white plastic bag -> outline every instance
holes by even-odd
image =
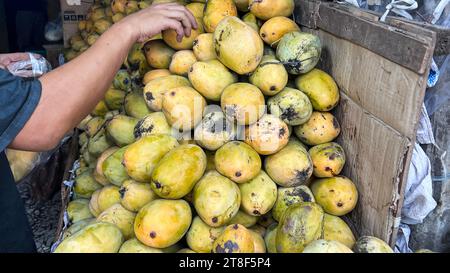
[[[8,65],[7,68],[9,72],[16,76],[28,78],[35,77],[39,77],[48,72],[52,69],[50,63],[43,57],[36,57],[36,55],[29,53],[29,60],[14,62]]]

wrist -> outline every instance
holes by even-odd
[[[120,35],[121,39],[125,39],[127,41],[131,44],[133,44],[137,41],[138,37],[136,29],[130,24],[126,18],[124,18],[118,22],[113,25],[112,27],[116,28],[117,35]]]

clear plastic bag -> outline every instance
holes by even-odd
[[[52,69],[50,63],[43,57],[29,53],[29,60],[14,62],[7,66],[8,71],[16,76],[28,78],[33,77],[39,77],[48,72]]]
[[[63,29],[62,25],[61,16],[58,17],[58,18],[52,21],[48,22],[45,26],[45,37],[47,41],[54,42],[60,41],[63,37]]]

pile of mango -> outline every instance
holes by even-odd
[[[374,237],[364,236],[357,240],[349,227],[341,217],[351,212],[357,204],[358,194],[355,184],[347,177],[340,175],[346,160],[344,149],[334,141],[340,132],[340,123],[331,112],[339,103],[339,90],[333,78],[324,71],[314,68],[320,59],[321,43],[317,36],[303,32],[290,17],[294,8],[293,0],[210,0],[188,3],[181,1],[196,17],[199,28],[177,43],[175,32],[168,30],[142,44],[135,44],[102,101],[80,125],[80,167],[76,172],[73,197],[66,210],[71,225],[66,229],[55,252],[124,252],[128,253],[195,252],[241,253],[334,252],[393,252],[386,243]],[[88,21],[80,23],[80,35],[76,36],[67,55],[69,59],[93,43],[106,28],[124,16],[155,3],[171,1],[140,1],[115,0],[98,2],[91,8]]]

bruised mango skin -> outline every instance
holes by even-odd
[[[159,162],[152,174],[151,187],[154,192],[159,196],[166,199],[178,199],[183,197],[191,191],[196,183],[202,176],[205,171],[207,160],[206,155],[199,146],[191,144],[185,144],[177,147],[167,153]]]
[[[96,223],[90,224],[61,242],[55,250],[54,253],[116,253],[119,249],[124,239],[122,234],[119,228],[113,224],[100,222],[102,223]]]
[[[321,144],[333,141],[339,134],[341,130],[340,125],[337,119],[331,113],[325,112],[313,111],[310,118],[307,122],[300,125],[294,128],[295,135],[304,143],[312,146]]]
[[[250,215],[259,216],[264,214],[271,210],[274,205],[277,198],[277,186],[265,172],[261,171],[258,175],[248,182],[246,183],[238,184],[241,192],[241,206],[244,211]]]
[[[191,209],[186,201],[182,200],[168,200],[158,199],[149,203],[139,210],[135,220],[134,227],[136,238],[141,242],[148,246],[158,248],[166,248],[178,242],[186,233],[191,223],[192,217]]]
[[[71,223],[75,223],[79,221],[93,217],[89,209],[89,200],[87,199],[76,199],[68,203],[67,208],[67,212],[69,220]]]
[[[151,135],[142,137],[132,144],[129,145],[123,156],[123,164],[125,167],[129,176],[138,182],[150,182],[152,172],[157,163],[165,154],[178,145],[178,143],[175,138],[167,135]]]
[[[223,231],[225,227],[211,227],[204,223],[199,216],[195,216],[193,220],[191,225],[186,235],[186,241],[189,247],[196,252],[201,253],[210,253],[214,242],[220,235]]]
[[[213,33],[202,33],[197,36],[193,43],[193,47],[192,49],[195,56],[198,61],[209,61],[217,58],[215,51],[214,44],[214,37]]]
[[[338,103],[340,98],[339,90],[337,85],[333,78],[327,73],[319,69],[315,68],[307,73],[296,78],[295,83],[298,89],[305,93],[311,101],[314,110],[319,111],[329,111],[333,109]]]
[[[263,20],[267,20],[273,17],[280,16],[284,16],[288,17],[288,16],[292,15],[295,5],[293,0],[262,0],[260,1],[252,1],[250,5],[250,10],[254,15]]]
[[[269,55],[264,55],[259,65],[249,78],[250,82],[256,86],[262,91],[264,95],[271,96],[275,95],[282,91],[285,87],[288,81],[288,74],[282,63],[278,61],[275,56]]]
[[[150,184],[146,183],[141,183],[134,181],[130,179],[123,182],[123,183],[119,191],[120,195],[120,201],[123,207],[133,212],[136,212],[146,204],[158,198],[151,188]]]
[[[248,144],[260,154],[263,155],[268,155],[273,154],[277,152],[287,145],[289,140],[290,132],[287,124],[277,117],[273,115],[269,114],[264,114],[256,123],[252,124],[245,129],[245,142]]]
[[[133,237],[134,233],[133,226],[136,214],[124,208],[121,204],[118,203],[113,205],[101,213],[97,218],[97,222],[106,222],[114,224],[120,229],[125,239],[129,239]]]
[[[146,84],[143,90],[143,94],[147,104],[149,108],[153,111],[162,111],[162,101],[164,93],[171,89],[182,86],[191,86],[191,85],[188,79],[184,77],[176,75],[168,75],[170,76],[160,77],[152,80]]]
[[[144,51],[148,64],[154,68],[161,69],[168,69],[169,67],[172,56],[176,51],[167,45],[161,40],[151,40],[144,45]]]
[[[353,253],[353,251],[349,248],[343,244],[337,241],[333,241],[329,240],[320,239],[312,242],[306,246],[302,253]]]
[[[308,152],[299,141],[291,139],[285,147],[276,153],[266,157],[264,163],[265,169],[268,175],[279,185],[285,187],[290,187],[305,184],[311,176],[313,171],[313,164]]]
[[[141,92],[136,92],[134,91],[129,93],[125,96],[124,103],[124,107],[125,113],[129,116],[140,119],[147,115],[147,114],[151,113]]]
[[[277,253],[276,246],[276,237],[278,224],[277,223],[273,223],[268,227],[264,236],[265,246],[266,244],[267,253]]]
[[[226,67],[241,75],[247,74],[253,72],[257,67],[262,59],[264,48],[264,44],[255,30],[237,17],[230,16],[222,19],[214,32],[214,44],[217,57]],[[239,55],[239,59],[235,57]]]
[[[358,198],[358,193],[355,184],[351,180],[346,177],[342,176],[336,176],[338,177],[326,178],[318,179],[312,182],[311,189],[313,193],[317,203],[322,206],[325,212],[335,216],[341,216],[346,214],[353,210],[356,205]]]
[[[194,63],[191,67],[188,74],[189,79],[195,89],[206,98],[211,100],[218,101],[220,100],[222,93],[226,87],[233,83],[237,81],[236,75],[232,73],[221,63],[217,59],[207,61],[203,62],[202,61]]]
[[[277,229],[276,242],[277,253],[301,253],[306,245],[315,240],[319,239],[322,235],[324,213],[322,208],[318,204],[310,202],[302,202],[289,207],[282,216]]]
[[[117,115],[107,122],[106,130],[108,135],[110,139],[112,139],[117,146],[122,147],[128,145],[135,141],[134,132],[134,128],[139,120],[135,118],[123,115]]]
[[[213,245],[212,253],[254,253],[254,241],[253,236],[249,230],[243,226],[238,224],[234,224],[226,227],[222,234],[217,238]]]
[[[237,185],[227,178],[215,171],[211,171],[206,173],[195,186],[193,190],[193,203],[198,214],[205,223],[212,227],[219,227],[227,224],[238,212],[241,201],[241,197],[239,189]]]
[[[214,32],[217,26],[222,19],[228,16],[237,16],[237,10],[233,0],[208,0],[206,4],[204,11],[203,20],[205,30],[210,33]]]
[[[270,19],[265,22],[261,27],[259,33],[264,42],[273,47],[276,48],[280,39],[282,38],[284,34],[294,31],[300,31],[299,26],[292,20],[284,16],[278,16]]]
[[[142,83],[145,85],[152,80],[157,78],[171,75],[171,72],[167,69],[153,69],[155,70],[151,70],[146,73],[143,78]]]
[[[137,139],[143,136],[160,134],[171,135],[171,128],[162,112],[154,112],[149,114],[140,120],[139,120],[134,129],[134,135]]]
[[[253,226],[258,222],[259,216],[255,216],[242,211],[243,210],[239,210],[237,214],[230,220],[229,224],[238,224],[242,225],[247,228],[249,228]]]
[[[93,176],[93,170],[89,169],[83,172],[75,178],[74,193],[79,197],[86,198],[90,198],[94,191],[101,188],[102,186],[100,183],[96,182],[96,181]]]
[[[301,185],[302,186],[290,187],[285,188],[280,186],[277,191],[277,197],[276,201],[272,210],[272,216],[276,221],[280,221],[283,215],[288,208],[293,205],[302,202],[315,202],[314,196],[311,191],[307,186]]]
[[[346,159],[344,149],[338,144],[334,142],[329,142],[331,143],[326,143],[315,146],[310,149],[309,152],[313,163],[314,169],[313,173],[315,177],[321,178],[326,177],[332,177],[340,174],[341,171],[344,166]]]
[[[236,121],[238,125],[247,125],[255,123],[264,113],[265,107],[265,101],[262,92],[254,85],[247,83],[234,83],[227,86],[223,91],[221,98],[221,107],[228,119]]]
[[[177,51],[172,57],[172,60],[169,67],[170,72],[174,74],[185,76],[187,76],[188,72],[191,67],[197,60],[192,50],[179,50],[181,51]]]
[[[211,150],[216,150],[234,138],[236,133],[235,130],[235,126],[229,121],[225,117],[222,111],[213,111],[206,114],[202,120],[197,126],[194,131],[195,141],[201,146],[206,149]]]
[[[361,236],[356,242],[353,248],[354,252],[357,253],[395,253],[392,249],[387,243],[380,239],[372,236]]]
[[[215,154],[215,163],[217,171],[237,183],[243,183],[247,182],[258,175],[261,169],[261,161],[260,157],[256,151],[252,149],[250,145],[237,141],[233,141],[227,143],[217,150]]]
[[[349,248],[352,249],[356,241],[355,237],[346,222],[339,217],[331,215],[326,213],[324,217],[324,226],[323,239],[337,241],[343,244]]]
[[[127,145],[115,151],[109,156],[106,158],[102,164],[102,168],[103,174],[110,183],[120,187],[124,180],[129,179],[129,177],[125,168],[122,163],[124,154],[127,147]]]
[[[289,125],[294,126],[302,124],[306,122],[310,119],[313,109],[311,103],[306,95],[300,91],[292,88],[286,87],[280,93],[268,99],[268,106],[270,113],[280,118]]]

